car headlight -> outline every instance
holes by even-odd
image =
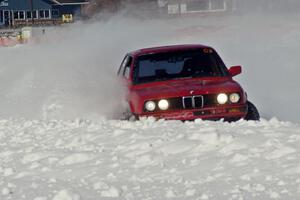
[[[229,98],[231,103],[238,103],[240,99],[240,95],[237,93],[234,93],[230,94]]]
[[[156,105],[154,101],[147,101],[145,104],[145,109],[148,111],[154,111],[156,107]]]
[[[163,99],[158,102],[158,107],[162,110],[167,110],[169,107],[169,102],[167,100]]]
[[[223,93],[220,93],[217,97],[217,102],[220,104],[224,104],[228,101],[228,97],[227,94]]]

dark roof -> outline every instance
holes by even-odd
[[[56,4],[63,5],[75,5],[88,4],[89,2],[89,0],[50,0]]]
[[[211,47],[199,44],[186,44],[182,45],[179,45],[163,46],[140,49],[129,53],[132,54],[130,55],[137,56],[146,54],[150,54],[164,52],[172,51],[185,50],[194,49],[205,48],[209,48]]]

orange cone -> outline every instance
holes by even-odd
[[[3,41],[4,41],[4,46],[9,47],[14,46],[18,43],[11,38],[7,37],[5,37]]]

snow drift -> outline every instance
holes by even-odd
[[[300,136],[299,125],[279,121],[275,119],[259,122],[247,122],[243,121],[232,123],[195,121],[183,123],[179,121],[156,121],[150,119],[135,122],[98,120],[93,122],[87,120],[65,121],[54,121],[0,120],[0,145],[0,200],[84,200],[107,199],[133,200],[138,199],[160,200],[171,199],[197,199],[201,200],[212,199],[256,199],[260,200],[273,199],[300,199],[300,161],[299,156]]]

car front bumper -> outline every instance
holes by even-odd
[[[245,118],[248,108],[246,104],[242,104],[244,105],[235,105],[219,106],[207,108],[198,109],[186,110],[182,110],[164,111],[152,113],[144,113],[138,116],[141,117],[154,117],[158,119],[177,120],[193,120],[197,119],[210,120],[218,120],[223,119],[226,121],[235,121],[240,119]]]

